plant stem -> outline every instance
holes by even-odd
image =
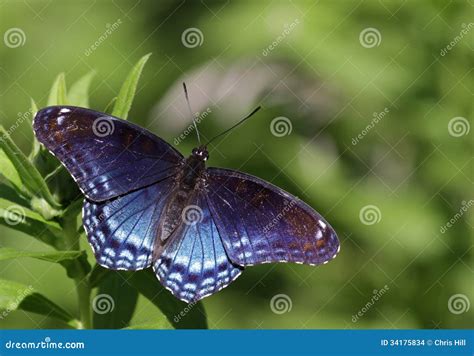
[[[80,313],[81,328],[88,329],[92,328],[91,309],[90,299],[91,295],[91,289],[88,282],[85,278],[86,274],[87,274],[83,267],[79,261],[75,261],[74,264],[76,271],[74,279],[78,301],[79,315]],[[79,237],[80,235],[77,231],[77,214],[73,212],[65,215],[63,221],[63,226],[67,248],[70,250],[79,250]]]

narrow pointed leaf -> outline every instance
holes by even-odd
[[[65,105],[69,102],[67,101],[66,88],[66,84],[65,77],[64,73],[60,73],[55,80],[52,87],[49,95],[48,102],[47,101],[48,106],[55,105]]]
[[[2,311],[2,315],[7,315],[11,312],[17,310],[22,310],[39,314],[58,319],[75,328],[79,327],[80,323],[68,312],[44,296],[34,290],[34,289],[31,285],[29,286],[8,280],[0,279],[0,310]]]
[[[112,115],[123,119],[127,119],[128,113],[131,107],[132,102],[136,92],[137,84],[144,66],[149,58],[151,53],[142,57],[138,62],[132,69],[122,86],[119,93],[112,112]]]
[[[52,208],[60,208],[59,204],[55,201],[48,188],[46,183],[37,169],[27,158],[11,139],[2,127],[0,125],[0,147],[5,153],[8,158],[11,162],[21,179],[24,188],[24,192],[30,197],[34,197],[43,198]]]
[[[22,185],[21,179],[15,167],[7,156],[5,152],[0,149],[0,165],[1,169],[0,174],[4,176],[19,193],[23,190],[21,189]]]
[[[82,77],[77,81],[71,85],[70,89],[68,92],[68,98],[69,104],[82,107],[89,107],[89,97],[88,93],[91,81],[95,75],[95,71],[92,71]]]
[[[6,248],[0,248],[0,260],[6,260],[24,257],[29,257],[37,259],[54,263],[59,263],[64,261],[68,261],[78,259],[85,251],[53,251],[41,252],[25,251],[21,251],[10,248],[4,247]]]
[[[39,153],[42,148],[41,144],[39,142],[33,134],[33,144],[32,149],[28,158],[32,162],[33,162],[35,158]],[[30,109],[33,119],[38,111],[38,109],[37,105],[35,102],[33,98],[31,98]],[[33,131],[33,120],[31,123],[32,127],[31,128]]]

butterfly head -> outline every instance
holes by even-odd
[[[204,145],[197,147],[192,150],[192,155],[197,158],[203,161],[205,161],[209,158],[209,154],[205,145]]]

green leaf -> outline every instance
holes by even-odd
[[[148,329],[148,330],[152,329],[156,329],[160,330],[165,329],[170,329],[174,328],[172,324],[169,323],[167,319],[165,319],[152,323],[139,324],[130,326],[123,329],[132,329],[141,330]]]
[[[58,223],[52,221],[46,220],[39,214],[18,203],[1,198],[0,199],[0,224],[13,229],[20,231],[33,237],[47,244],[56,248],[60,247],[61,241],[56,236],[60,234],[61,231]],[[3,185],[0,194],[5,195],[5,193]]]
[[[51,89],[48,100],[47,104],[48,106],[55,105],[67,105],[66,84],[65,77],[64,73],[60,73],[56,78]]]
[[[34,134],[33,136],[33,142],[32,151],[30,152],[29,159],[32,163],[33,162],[35,158],[39,153],[42,148],[42,147],[38,140],[36,138]],[[37,104],[35,102],[33,98],[30,98],[31,103],[30,104],[30,110],[32,114],[32,118],[34,118],[35,117],[38,110]],[[31,125],[33,122],[32,120]]]
[[[95,329],[117,329],[127,327],[134,313],[138,298],[138,291],[128,283],[126,272],[120,271],[111,271],[100,285],[96,296],[93,300],[93,324]]]
[[[59,205],[54,199],[41,175],[36,168],[10,138],[1,125],[0,127],[0,147],[5,153],[8,158],[11,162],[21,179],[24,188],[24,192],[30,197],[34,197],[43,198],[51,207],[57,209],[61,207]],[[51,209],[50,213],[54,213],[53,209]],[[45,211],[41,213],[49,213]]]
[[[138,62],[132,69],[122,86],[119,93],[112,112],[112,115],[123,119],[127,119],[128,113],[131,107],[132,102],[135,95],[136,90],[139,79],[144,66],[152,53],[149,53],[141,58]]]
[[[88,93],[91,81],[95,75],[95,71],[92,71],[82,77],[72,85],[68,93],[68,98],[69,104],[82,107],[89,107],[89,98]]]
[[[95,264],[89,276],[89,284],[91,288],[93,288],[97,287],[101,283],[103,279],[107,277],[111,271],[103,267],[98,264]]]
[[[16,282],[0,279],[0,318],[3,319],[11,312],[17,310],[22,310],[39,314],[58,319],[75,328],[80,327],[80,322],[77,320],[69,313],[44,296],[36,292],[32,286],[27,286]]]
[[[85,251],[52,251],[44,252],[22,251],[16,250],[12,248],[8,248],[0,248],[0,261],[3,260],[13,259],[23,257],[30,257],[49,262],[58,263],[65,261],[72,260],[79,258]]]
[[[159,308],[166,317],[169,323],[176,328],[183,328],[188,329],[192,328],[207,329],[207,317],[202,302],[193,303],[187,304],[181,301],[176,298],[160,284],[152,270],[148,269],[143,271],[135,272],[128,272],[127,280],[143,295],[152,302],[155,306]]]
[[[20,176],[12,163],[4,151],[0,149],[0,162],[1,172],[0,174],[4,176],[12,185],[20,194],[22,191],[22,184]]]

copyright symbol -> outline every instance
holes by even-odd
[[[433,341],[431,340],[427,340],[427,344],[428,346],[432,346],[433,345]]]

